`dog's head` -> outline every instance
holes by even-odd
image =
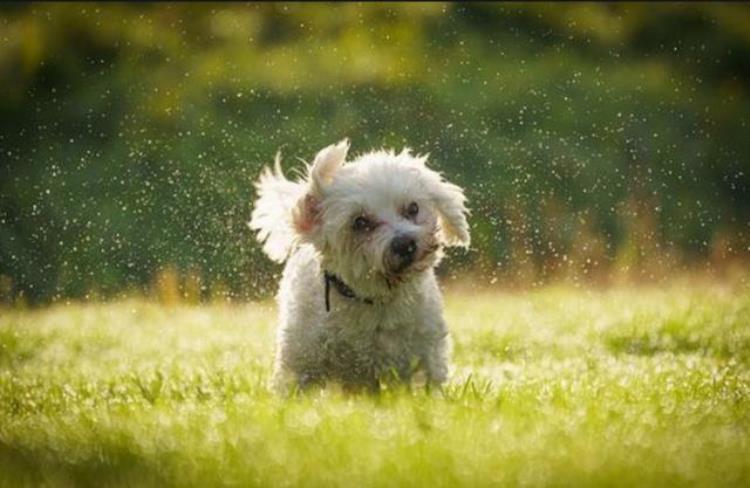
[[[306,189],[292,211],[292,223],[299,240],[313,244],[322,255],[326,269],[338,275],[357,290],[373,294],[389,290],[431,268],[440,261],[443,246],[468,246],[470,241],[465,197],[461,188],[444,180],[440,174],[426,167],[426,157],[414,155],[406,148],[400,153],[381,151],[368,153],[350,162],[345,162],[349,145],[345,140],[320,151],[308,169]]]

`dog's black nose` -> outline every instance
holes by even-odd
[[[417,247],[415,239],[409,236],[398,236],[392,240],[390,247],[392,253],[400,258],[405,263],[410,263],[413,259],[417,249]]]

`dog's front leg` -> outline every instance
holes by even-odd
[[[451,348],[451,339],[443,323],[438,328],[438,332],[431,342],[431,346],[427,352],[427,354],[423,361],[425,370],[427,375],[427,386],[440,386],[448,379],[449,369],[449,363],[448,359]]]

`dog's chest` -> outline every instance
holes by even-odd
[[[425,329],[425,324],[419,322],[414,314],[402,311],[391,311],[374,308],[355,313],[351,310],[336,317],[332,317],[334,323],[329,324],[329,350],[339,360],[341,365],[356,370],[370,370],[375,372],[384,370],[393,369],[403,373],[419,360],[429,335]]]

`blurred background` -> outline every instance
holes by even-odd
[[[628,4],[618,3],[442,4],[214,4],[167,3],[5,4],[0,12],[0,301],[35,303],[61,299],[101,299],[131,294],[154,294],[166,300],[252,299],[272,295],[280,268],[263,257],[248,226],[254,192],[252,181],[280,148],[288,167],[298,167],[324,146],[349,136],[354,154],[378,147],[408,147],[431,155],[432,165],[466,189],[472,210],[472,250],[452,253],[439,270],[444,280],[485,286],[526,287],[566,281],[597,286],[618,282],[657,281],[679,273],[745,274],[750,255],[750,11],[748,4]]]

